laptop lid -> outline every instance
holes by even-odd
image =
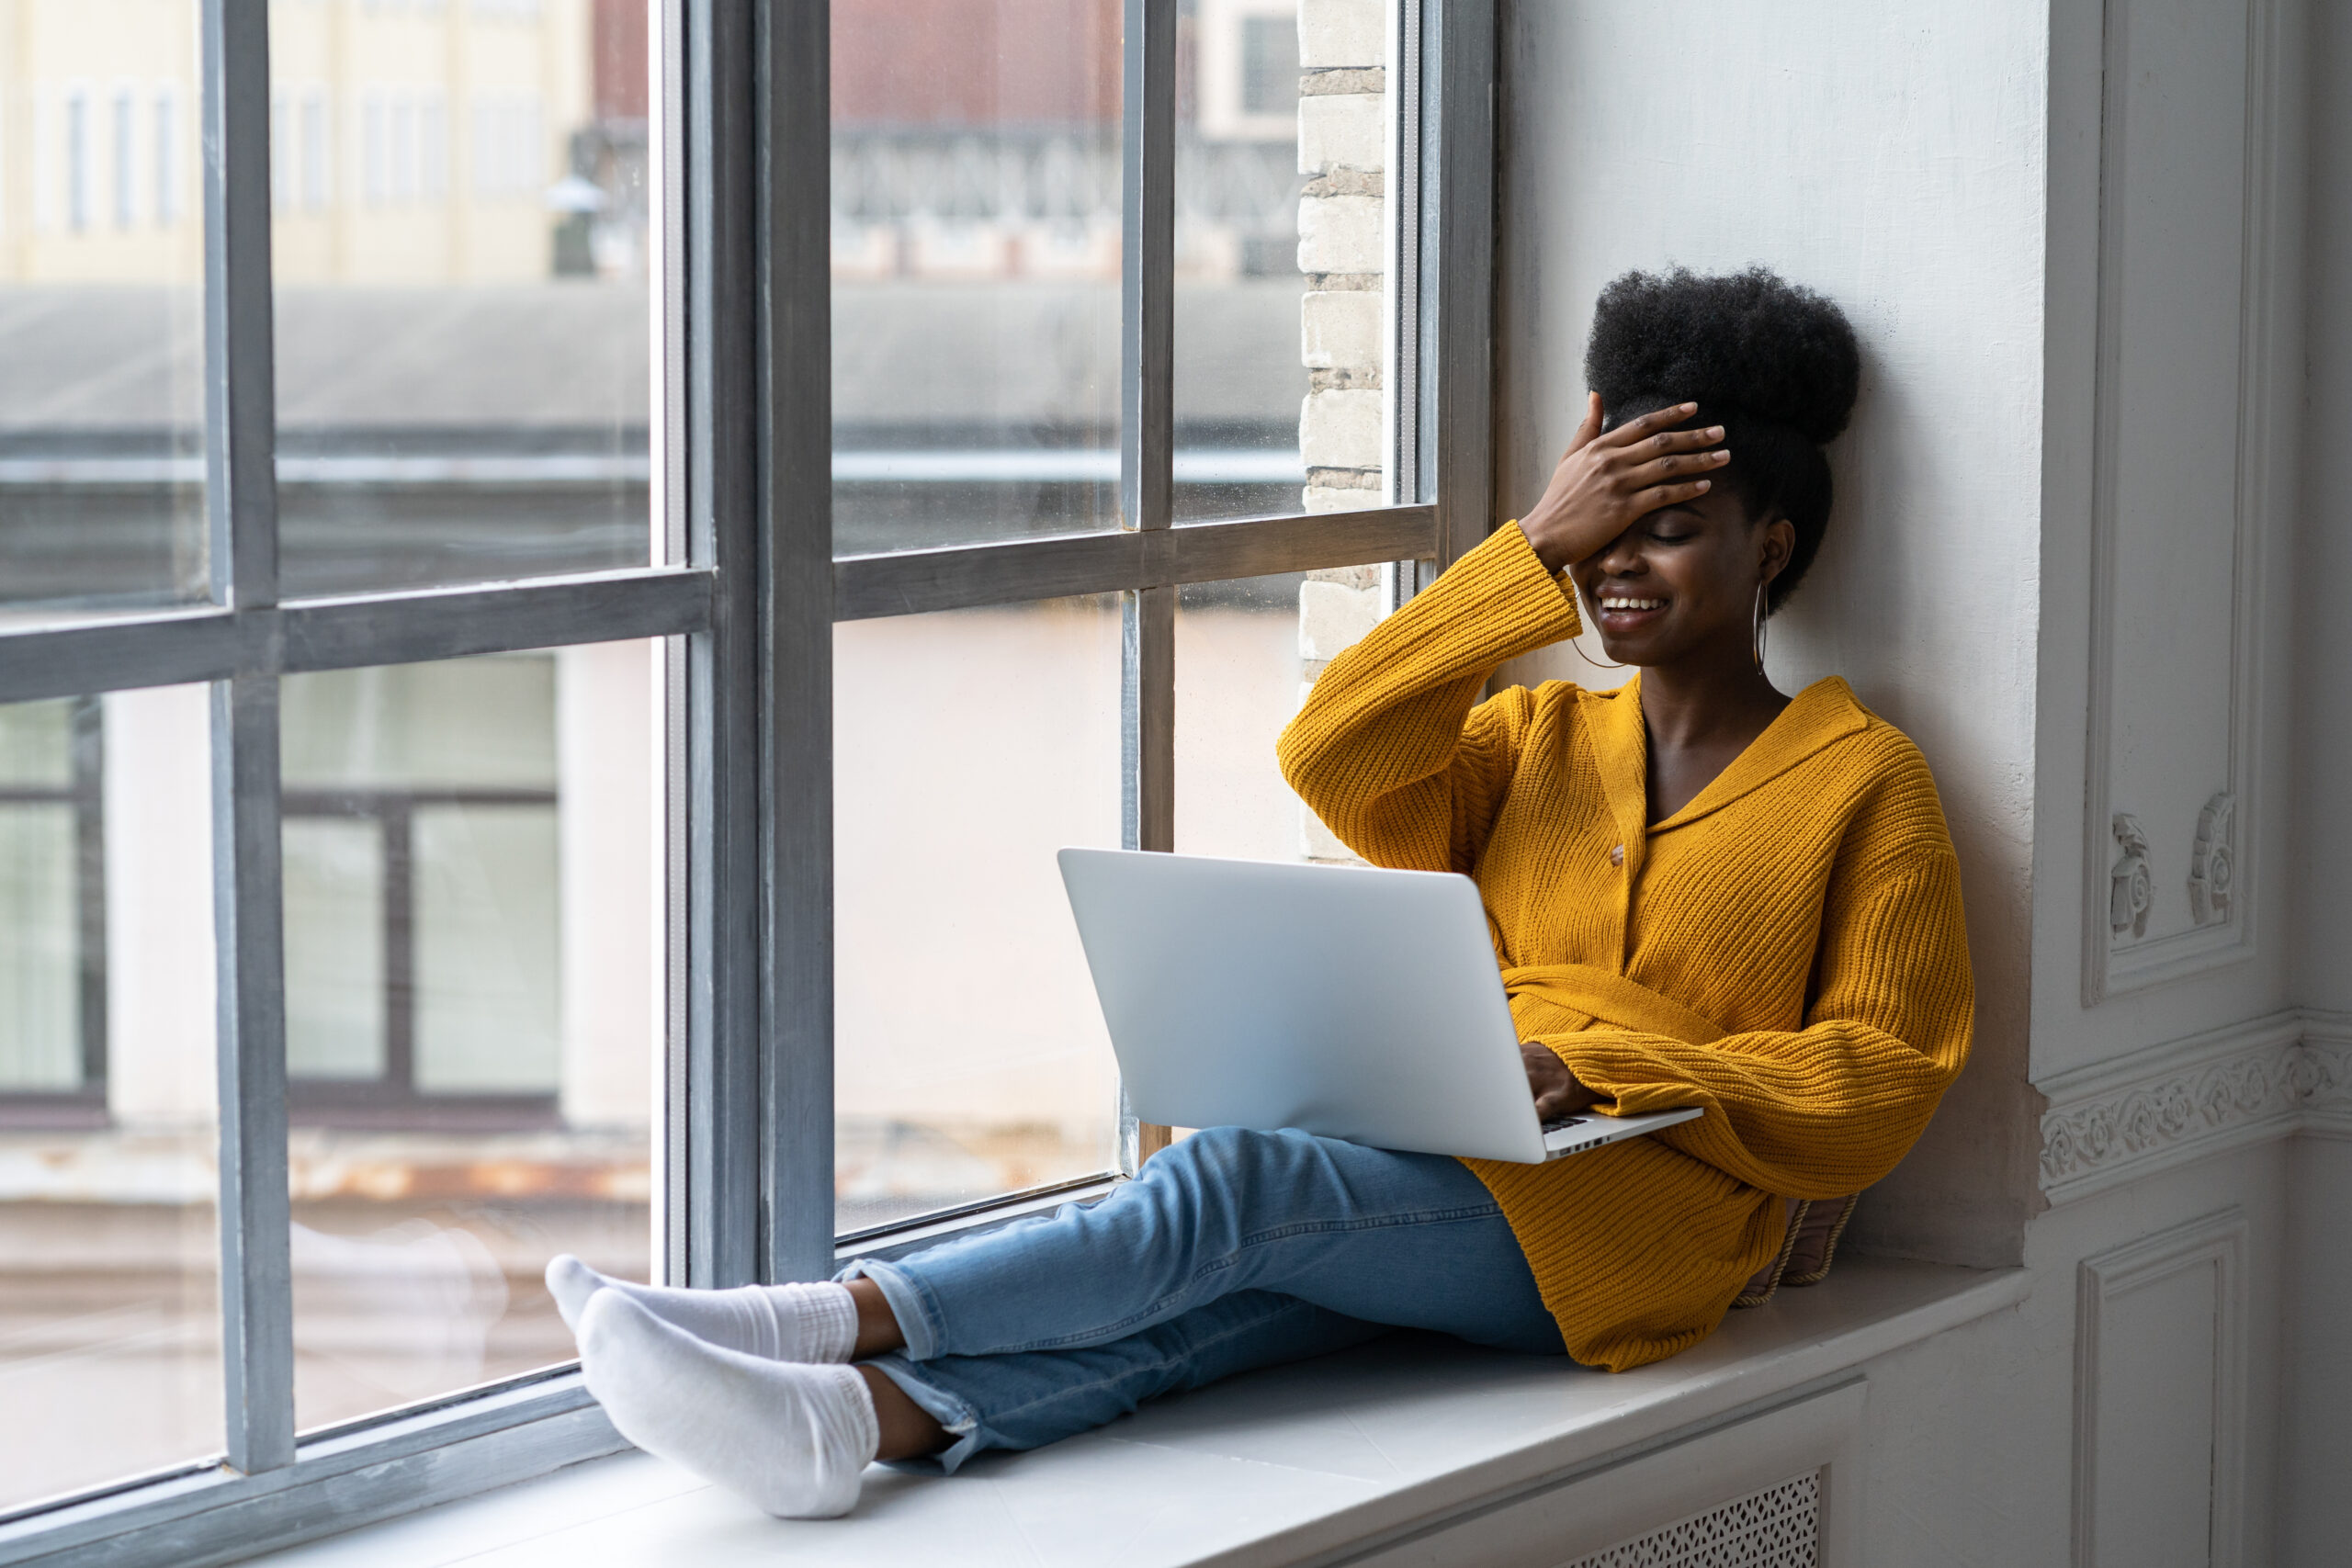
[[[1536,1163],[1546,1157],[1476,886],[1463,875],[1067,848],[1057,857],[1131,1106],[1141,1120],[1182,1126],[1290,1127],[1379,1147]]]

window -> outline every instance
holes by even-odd
[[[289,1102],[297,1118],[313,1122],[554,1124],[561,1079],[561,931],[556,655],[530,654],[288,676],[284,688],[283,791]]]
[[[56,355],[36,401],[0,415],[0,1117],[46,1118],[39,1190],[0,1190],[0,1304],[34,1331],[0,1345],[0,1377],[89,1421],[0,1441],[0,1556],[96,1544],[116,1561],[182,1561],[458,1495],[615,1448],[535,1278],[550,1251],[695,1285],[820,1274],[843,1255],[1114,1180],[1164,1134],[1126,1118],[1048,853],[1063,841],[1329,859],[1272,771],[1269,742],[1321,660],[1485,531],[1488,17],[1439,0],[979,0],[764,7],[653,6],[652,88],[598,80],[599,29],[649,25],[614,0],[468,6],[185,7],[187,74],[154,98],[159,192],[172,105],[221,105],[200,147],[206,246],[161,232],[109,242],[106,273],[0,275],[45,293],[0,342]],[[366,243],[327,243],[325,97],[306,84],[346,80]],[[58,98],[68,221],[90,222],[87,95]],[[1210,22],[1287,27],[1297,61],[1231,27],[1227,121],[1205,97]],[[103,1312],[42,1294],[42,1268],[112,1258]],[[431,210],[461,84],[464,224]],[[164,70],[87,28],[85,76]]]
[[[111,132],[113,206],[113,221],[118,229],[128,229],[135,223],[137,138],[135,125],[136,107],[132,93],[127,88],[118,90],[111,102]]]
[[[70,89],[64,102],[67,225],[78,232],[90,226],[94,197],[95,175],[92,157],[89,96],[85,89]]]
[[[280,212],[291,209],[297,186],[297,146],[293,133],[294,107],[288,95],[281,92],[273,96],[271,106],[271,165],[273,206]]]
[[[387,103],[381,95],[371,93],[364,96],[361,104],[361,136],[365,200],[371,206],[382,206],[390,199],[391,185],[390,135]]]
[[[429,202],[439,202],[447,198],[448,150],[447,115],[442,97],[436,92],[422,96],[417,107],[418,122],[419,197]]]
[[[328,204],[330,186],[330,121],[326,95],[314,90],[304,97],[300,112],[302,204],[310,211],[322,211]]]
[[[154,180],[153,205],[158,224],[176,223],[182,215],[181,185],[183,175],[179,154],[179,102],[176,89],[168,85],[157,90],[153,102],[153,168]]]
[[[38,1123],[103,1107],[106,1074],[106,992],[103,806],[100,795],[100,705],[95,697],[0,705],[0,1125]]]
[[[389,185],[390,200],[402,203],[413,201],[418,194],[418,141],[415,106],[408,94],[401,94],[392,98],[389,113],[390,174]]]

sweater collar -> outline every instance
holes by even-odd
[[[1696,821],[1765,784],[1836,741],[1866,727],[1870,717],[1843,679],[1830,676],[1807,685],[1730,764],[1677,813],[1652,827],[1646,822],[1646,738],[1639,700],[1639,675],[1612,694],[1593,694],[1587,720],[1610,809],[1628,844],[1637,843],[1650,833],[1668,831]]]

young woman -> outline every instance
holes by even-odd
[[[1279,748],[1285,776],[1335,833],[1374,864],[1467,873],[1480,885],[1539,1111],[1631,1113],[1698,1104],[1704,1116],[1655,1135],[1537,1167],[1387,1152],[1290,1133],[1207,1130],[1159,1155],[1113,1196],[817,1283],[698,1292],[619,1284],[560,1258],[548,1280],[582,1347],[587,1382],[625,1437],[786,1517],[843,1513],[875,1458],[953,1468],[982,1448],[1028,1449],[1111,1420],[1151,1396],[1358,1343],[1400,1325],[1618,1371],[1673,1354],[1710,1334],[1747,1279],[1782,1246],[1787,1198],[1840,1200],[1883,1176],[1910,1146],[1966,1057],[1973,1008],[1956,866],[1930,774],[1916,749],[1834,678],[1783,696],[1762,671],[1762,627],[1814,560],[1830,512],[1830,475],[1820,448],[1845,426],[1859,378],[1853,334],[1837,307],[1760,269],[1729,276],[1629,274],[1602,292],[1588,353],[1588,413],[1541,499],[1326,669]],[[1498,665],[1588,626],[1636,676],[1610,693],[1555,682],[1479,698]]]

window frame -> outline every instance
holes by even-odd
[[[1181,584],[1391,561],[1406,593],[1482,539],[1492,524],[1488,447],[1494,139],[1494,0],[1398,0],[1389,73],[1395,112],[1393,506],[1182,525],[1172,521],[1172,221],[1178,0],[1124,0],[1121,529],[836,558],[831,541],[829,7],[734,0],[656,0],[662,410],[652,435],[670,564],[492,584],[280,601],[277,574],[268,0],[201,0],[209,604],[0,632],[0,703],[202,681],[211,682],[226,1462],[198,1462],[0,1518],[0,1561],[222,1562],[527,1478],[625,1447],[569,1365],[297,1438],[294,1422],[280,883],[279,682],[284,674],[634,638],[669,639],[671,1042],[662,1148],[667,1278],[699,1286],[830,1276],[837,1259],[1035,1206],[1036,1193],[842,1243],[832,1209],[831,642],[837,621],[1088,593],[1124,595],[1123,838],[1138,850],[1173,846],[1173,617]]]

